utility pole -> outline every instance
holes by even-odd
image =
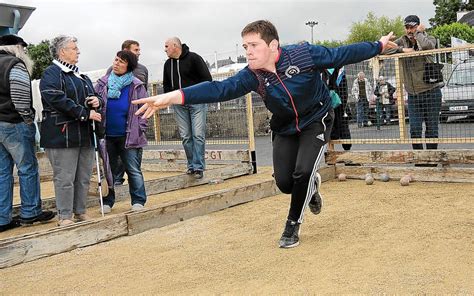
[[[311,27],[311,44],[315,43],[314,42],[313,35],[313,27],[319,24],[317,23],[319,22],[313,21],[309,21],[304,24],[307,25]]]
[[[236,64],[238,61],[238,51],[239,45],[240,44],[236,43]]]

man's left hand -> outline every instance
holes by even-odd
[[[419,24],[416,29],[416,31],[421,32],[425,32],[426,29],[424,25],[423,24]]]

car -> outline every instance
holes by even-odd
[[[473,117],[474,115],[474,59],[470,58],[454,65],[451,72],[448,77],[444,87],[442,89],[442,104],[440,114],[440,122],[447,122],[452,117],[460,118]]]

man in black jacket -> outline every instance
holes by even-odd
[[[195,53],[190,51],[187,45],[182,43],[177,37],[171,37],[165,43],[165,51],[169,58],[164,64],[163,84],[164,92],[166,93],[206,81],[213,81],[210,73],[202,57]],[[205,158],[204,160],[205,148],[206,116],[207,108],[207,104],[193,104],[191,105],[175,105],[173,106],[179,131],[183,144],[187,159],[187,174],[193,175],[198,179],[202,178],[205,167]]]

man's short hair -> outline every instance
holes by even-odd
[[[122,50],[117,52],[116,56],[123,60],[127,62],[127,72],[132,72],[136,69],[138,64],[138,60],[136,55],[130,51],[126,50]]]
[[[122,44],[122,45],[121,49],[124,50],[129,50],[131,46],[131,45],[135,45],[140,46],[139,42],[134,40],[125,40]]]
[[[241,36],[243,37],[248,34],[252,33],[256,33],[260,34],[260,36],[267,44],[268,46],[272,40],[276,40],[279,41],[279,38],[277,30],[273,24],[269,21],[265,20],[259,20],[254,22],[247,24],[243,30],[242,29]]]

